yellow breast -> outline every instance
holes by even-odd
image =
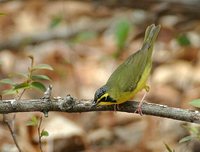
[[[118,91],[116,97],[118,97],[114,100],[118,101],[116,103],[110,102],[102,102],[98,104],[101,105],[105,105],[120,104],[132,99],[136,94],[144,88],[146,87],[146,83],[151,70],[151,64],[150,64],[148,65],[147,65],[143,74],[140,80],[137,85],[137,86],[132,92],[128,92]]]

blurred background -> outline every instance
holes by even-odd
[[[53,97],[59,96],[63,97],[69,94],[79,99],[92,99],[97,88],[103,85],[115,68],[129,56],[140,48],[143,42],[144,31],[149,24],[161,24],[162,27],[155,45],[154,49],[152,74],[149,79],[150,91],[145,99],[150,102],[176,107],[192,109],[188,102],[200,97],[200,0],[122,0],[84,0],[80,1],[60,0],[59,1],[53,0],[0,0],[0,79],[6,78],[11,76],[18,72],[25,73],[30,65],[29,55],[33,56],[36,64],[44,63],[52,66],[55,71],[49,71],[43,70],[40,72],[48,76],[53,80],[44,82],[47,87],[51,83],[53,87]],[[49,132],[49,136],[43,138],[43,147],[45,152],[134,152],[168,152],[165,144],[177,152],[200,152],[200,141],[194,139],[185,143],[179,143],[179,140],[186,136],[190,135],[190,130],[182,125],[193,126],[194,125],[172,120],[150,116],[139,116],[135,114],[131,114],[118,112],[101,112],[79,113],[74,114],[70,113],[60,113],[50,112],[48,118],[43,119],[42,127]],[[24,152],[39,152],[37,128],[31,126],[27,126],[26,123],[33,115],[41,116],[41,113],[18,113],[16,116],[15,127],[18,143]],[[5,152],[16,152],[17,150],[7,126],[1,121],[0,130],[0,151]],[[29,99],[40,98],[44,93],[33,90],[29,90],[21,97]],[[144,91],[141,91],[133,100],[139,100],[143,97]],[[3,100],[13,98],[13,96],[3,96]],[[1,91],[7,88],[0,86]],[[20,77],[15,80],[20,82]]]

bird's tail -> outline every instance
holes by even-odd
[[[145,32],[145,35],[143,45],[141,50],[145,50],[143,51],[147,50],[150,52],[148,53],[151,58],[151,56],[153,51],[153,47],[156,39],[160,30],[161,26],[160,25],[156,26],[153,24],[149,26],[148,26]]]

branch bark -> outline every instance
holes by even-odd
[[[128,101],[124,103],[119,105],[119,106],[116,110],[114,106],[107,106],[91,107],[92,100],[81,100],[75,99],[69,95],[63,98],[56,98],[52,99],[44,97],[39,99],[26,99],[17,101],[13,99],[11,100],[4,100],[0,101],[0,113],[3,114],[18,112],[31,112],[38,111],[42,112],[46,115],[51,111],[63,112],[74,113],[86,112],[103,111],[118,111],[131,113],[135,113],[135,111],[138,105],[138,101]],[[167,118],[199,124],[200,122],[200,112],[192,110],[169,107],[165,105],[156,104],[152,103],[145,102],[142,106],[142,111],[144,115],[149,115]]]

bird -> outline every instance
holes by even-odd
[[[143,44],[141,48],[135,53],[134,53],[127,58],[123,63],[119,65],[111,75],[107,81],[105,85],[96,90],[92,104],[92,107],[100,106],[113,105],[118,105],[123,103],[131,99],[140,91],[144,89],[146,90],[146,91],[143,97],[139,103],[137,107],[136,112],[137,112],[142,115],[142,109],[141,109],[143,101],[146,95],[150,88],[147,84],[148,77],[149,77],[152,66],[152,57],[154,44],[158,36],[161,26],[159,25],[152,24],[146,28]]]

